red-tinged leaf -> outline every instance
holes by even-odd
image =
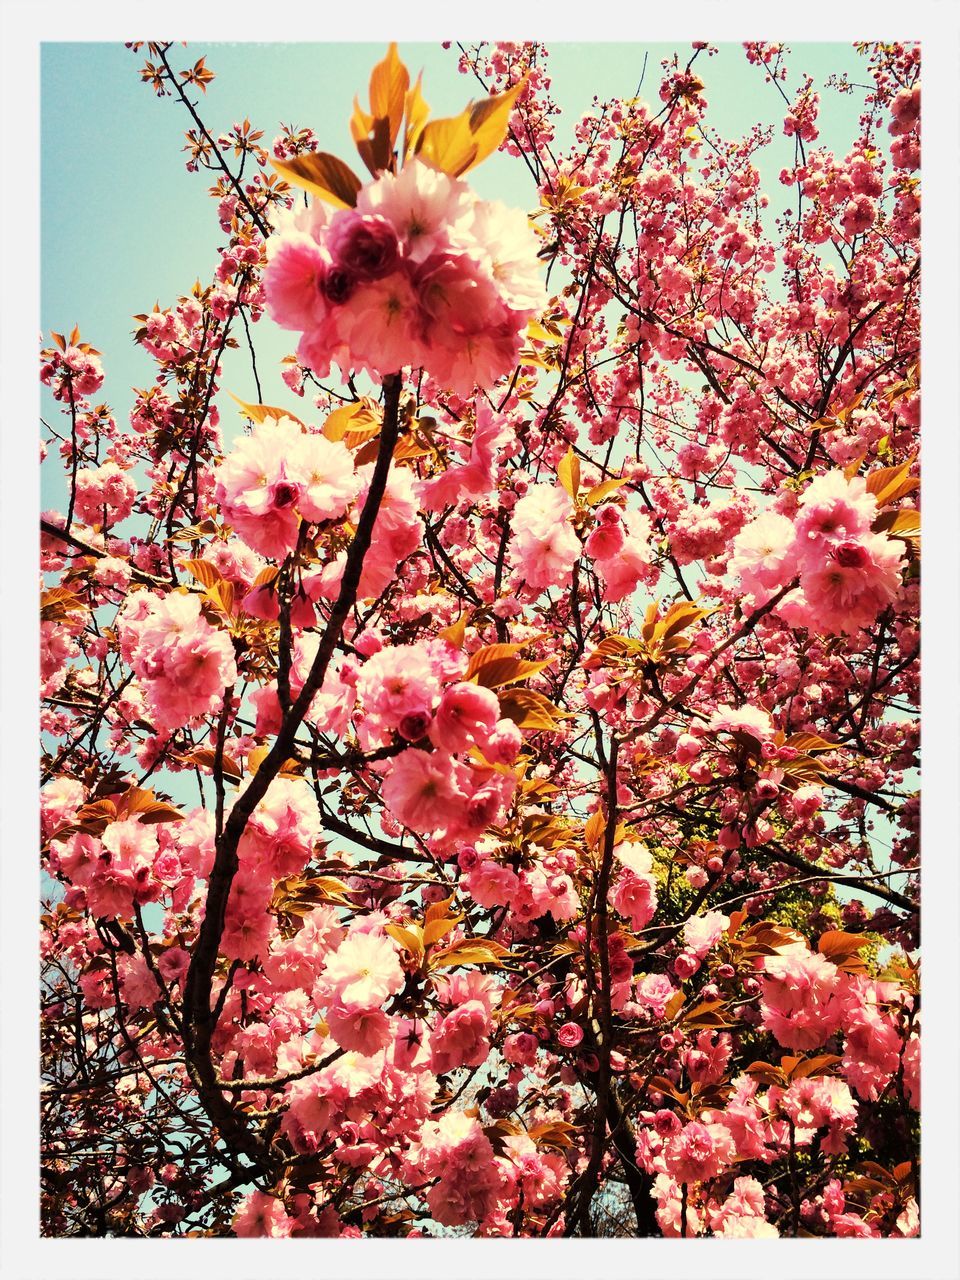
[[[516,655],[523,648],[522,644],[513,643],[513,644],[504,643],[487,646],[476,651],[470,656],[467,669],[463,679],[468,681],[477,674],[481,667],[491,662]]]
[[[396,43],[391,43],[384,59],[373,68],[369,88],[371,113],[375,119],[387,119],[389,147],[392,152],[404,113],[407,92],[409,87],[409,72],[398,56]]]
[[[432,920],[425,924],[423,931],[423,942],[425,947],[432,946],[450,933],[463,918],[462,913],[455,916]]]
[[[391,924],[384,926],[384,931],[397,942],[411,957],[416,968],[421,965],[424,957],[424,946],[423,933],[419,925],[412,923],[406,926]]]
[[[866,489],[876,497],[877,507],[882,508],[912,492],[919,487],[919,480],[908,475],[916,455],[913,455],[904,462],[895,466],[881,469],[870,473],[866,476]]]
[[[853,956],[869,944],[869,939],[863,935],[847,933],[841,930],[828,930],[821,935],[818,942],[818,951],[828,959],[839,964]]]
[[[797,1062],[791,1069],[789,1073],[791,1081],[815,1076],[834,1074],[833,1068],[842,1062],[842,1058],[836,1055],[825,1054]]]
[[[758,1059],[745,1068],[746,1074],[769,1085],[786,1086],[787,1080],[784,1072],[780,1067]]]
[[[715,612],[714,608],[702,608],[686,601],[678,601],[671,606],[664,617],[656,625],[654,639],[661,642],[672,638],[680,632],[703,618]]]
[[[576,1126],[561,1120],[545,1122],[527,1130],[527,1136],[539,1146],[562,1151],[568,1149],[574,1145],[571,1135],[577,1131]]]
[[[207,597],[218,611],[228,617],[233,614],[235,599],[235,588],[233,582],[225,579],[221,579],[209,586],[206,593]]]
[[[346,164],[333,155],[321,152],[308,152],[283,161],[274,159],[270,162],[283,179],[290,185],[306,190],[338,208],[351,208],[355,206],[358,193],[362,185],[360,180]]]
[[[84,601],[67,587],[55,587],[42,592],[40,615],[42,621],[58,622],[66,618],[69,614],[86,608]]]
[[[747,912],[741,910],[737,910],[730,913],[729,921],[726,933],[729,938],[734,938],[737,934],[744,921],[747,919]]]
[[[556,729],[558,723],[567,718],[567,714],[554,703],[534,689],[518,689],[512,686],[499,691],[500,715],[505,719],[512,719],[518,728],[532,732],[551,732]]]
[[[275,582],[279,574],[279,568],[272,566],[267,566],[258,572],[251,585],[251,591]]]
[[[216,767],[216,751],[209,748],[198,748],[181,758],[186,763],[213,771]],[[242,776],[241,766],[228,754],[224,753],[222,757],[222,770],[223,776],[234,781],[239,781]]]
[[[471,104],[458,116],[430,121],[424,126],[415,143],[415,153],[428,164],[456,178],[478,164],[500,146],[507,134],[510,114],[516,100],[526,83],[526,77],[504,92]]]
[[[678,1015],[685,1001],[685,993],[678,989],[669,999],[666,1004],[664,1010],[664,1020],[671,1023]]]
[[[486,964],[500,965],[504,959],[512,958],[512,954],[503,946],[495,941],[483,938],[460,939],[447,947],[433,953],[430,959],[431,969]]]
[[[583,663],[584,670],[590,671],[609,664],[613,660],[637,653],[641,647],[640,643],[633,639],[616,634],[612,634],[601,640]]]
[[[462,649],[465,639],[467,623],[467,614],[460,614],[456,622],[440,630],[439,636],[457,649]]]
[[[203,559],[187,559],[182,562],[184,568],[188,570],[196,580],[209,590],[217,584],[223,581],[223,577],[220,571],[211,563]]]
[[[553,657],[540,661],[531,661],[510,657],[483,663],[478,669],[475,676],[477,683],[487,688],[496,689],[525,679],[547,668],[557,660]]]
[[[703,1001],[687,1011],[682,1018],[683,1025],[702,1029],[730,1027],[736,1025],[736,1019],[730,1018],[724,1010],[721,1001]]]
[[[596,809],[586,821],[584,828],[584,838],[587,848],[592,849],[597,848],[605,833],[607,824],[607,818],[605,812],[601,809]]]
[[[685,1092],[681,1092],[669,1078],[661,1075],[654,1075],[647,1080],[646,1085],[648,1091],[653,1090],[667,1095],[682,1103],[687,1101],[688,1096]]]
[[[230,391],[231,396],[239,406],[243,415],[255,422],[261,424],[269,419],[276,421],[283,418],[290,418],[302,426],[304,425],[298,417],[287,409],[262,404],[245,402]]]
[[[330,413],[323,424],[322,432],[325,437],[334,442],[343,440],[349,447],[364,442],[381,431],[382,419],[378,410],[364,399],[353,404],[341,406]]]
[[[877,516],[872,525],[872,531],[877,532],[884,532],[891,536],[898,536],[906,539],[919,533],[921,525],[919,512],[912,508],[903,508],[899,510],[886,509]]]
[[[422,72],[406,95],[405,102],[405,123],[402,153],[404,160],[416,147],[429,115],[429,108],[422,94]]]
[[[812,733],[796,733],[786,739],[784,745],[791,747],[801,753],[808,754],[838,749],[838,744],[830,742]]]

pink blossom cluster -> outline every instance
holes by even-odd
[[[80,468],[77,473],[75,511],[78,517],[93,528],[101,529],[120,523],[132,513],[137,494],[137,485],[132,476],[111,460],[96,468]]]
[[[342,517],[355,499],[360,486],[349,450],[342,443],[329,440],[321,434],[308,432],[290,418],[264,420],[250,435],[241,437],[218,469],[215,494],[225,517],[252,548],[279,562],[296,548],[301,522],[312,524]]]
[[[237,672],[232,643],[228,634],[211,625],[202,612],[199,595],[173,591],[164,597],[144,590],[129,597],[117,621],[121,654],[141,684],[151,720],[157,729],[171,731],[221,706],[225,690],[236,683]]]
[[[628,598],[641,581],[650,580],[654,575],[650,545],[651,525],[648,515],[637,511],[624,510],[610,502],[597,508],[595,525],[584,544],[584,553],[592,558],[594,567],[601,582],[603,600],[614,603]]]
[[[98,355],[82,347],[69,346],[62,350],[51,349],[46,353],[49,357],[41,366],[40,379],[43,384],[50,387],[54,398],[59,401],[73,402],[82,397],[88,397],[96,393],[102,385],[104,377],[102,365]]]
[[[886,534],[873,532],[872,525],[877,513],[876,499],[861,477],[848,478],[842,471],[833,470],[815,478],[801,496],[794,520],[776,511],[763,512],[735,537],[729,566],[758,605],[764,603],[777,589],[797,576],[800,584],[777,604],[779,615],[790,624],[828,633],[851,632],[870,625],[884,608],[897,599],[901,587],[902,543]]]
[[[544,300],[535,241],[524,216],[498,202],[480,201],[466,183],[412,158],[398,174],[384,173],[359,191],[355,208],[329,211],[320,201],[283,219],[267,244],[268,264],[264,279],[268,310],[279,325],[303,332],[298,353],[301,364],[326,377],[333,360],[346,372],[361,368],[378,377],[409,366],[422,366],[441,384],[466,396],[476,384],[487,386],[511,368],[519,354],[523,329]]]

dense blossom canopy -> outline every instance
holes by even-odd
[[[248,120],[216,136],[199,115],[212,74],[203,58],[181,72],[175,44],[139,46],[145,82],[189,110],[188,169],[208,171],[224,240],[210,282],[137,318],[136,341],[156,366],[124,421],[101,401],[102,356],[74,330],[43,349],[41,379],[53,400],[45,468],[62,472],[42,519],[44,1229],[49,1235],[430,1236],[914,1236],[919,1230],[918,734],[919,54],[912,45],[862,45],[862,85],[838,79],[819,95],[781,45],[749,43],[739,56],[762,122],[743,139],[721,138],[709,122],[707,44],[664,63],[656,99],[597,100],[563,146],[542,45],[462,47],[459,63],[490,95],[450,120],[435,120],[392,45],[351,119],[364,179],[303,128],[286,127],[268,150]],[[259,397],[236,413],[220,366],[225,352],[275,324],[297,347],[278,368],[251,367]],[[529,172],[532,215],[477,197],[469,173],[498,147]],[[864,100],[856,141],[844,156],[821,143],[817,122],[844,93]],[[779,198],[760,184],[773,129],[794,140]]]

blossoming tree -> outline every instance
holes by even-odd
[[[350,121],[365,176],[320,148],[310,128],[286,128],[268,150],[249,120],[218,136],[199,114],[211,71],[167,43],[148,44],[141,77],[189,113],[188,168],[210,174],[224,243],[210,283],[137,318],[136,341],[156,365],[124,423],[101,401],[101,356],[76,330],[45,345],[40,376],[52,398],[45,467],[63,469],[64,503],[42,516],[44,1228],[48,1234],[906,1236],[918,1233],[918,282],[919,57],[913,46],[863,45],[864,105],[855,146],[843,157],[818,144],[819,97],[807,76],[794,93],[783,46],[747,44],[741,72],[796,146],[781,179],[791,207],[775,218],[759,183],[770,127],[730,140],[712,129],[701,70],[715,51],[702,44],[664,64],[658,98],[599,101],[560,150],[545,50],[536,44],[462,47],[459,64],[484,93],[459,116],[436,120],[392,45]],[[293,353],[268,375],[285,407],[230,401],[221,360],[265,325],[289,329]],[[470,171],[499,147],[529,171],[531,216],[474,194]]]

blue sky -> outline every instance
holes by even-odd
[[[208,190],[212,175],[186,173],[182,148],[189,119],[179,102],[159,98],[138,78],[147,50],[135,54],[119,43],[45,43],[42,47],[42,135],[41,322],[45,333],[79,324],[84,337],[103,352],[106,380],[101,395],[124,417],[131,404],[130,386],[149,386],[155,365],[131,340],[135,314],[172,303],[198,279],[208,283],[217,262],[216,249],[224,240]],[[383,54],[386,41],[368,44],[199,44],[176,49],[175,67],[190,65],[203,54],[217,77],[200,103],[201,116],[214,135],[247,116],[269,144],[284,122],[313,127],[323,146],[359,166],[347,128],[354,93],[365,103],[370,68]],[[654,44],[559,44],[549,46],[553,96],[563,111],[556,124],[558,146],[567,148],[575,123],[595,97],[633,96],[647,66],[639,96],[656,101],[661,59],[690,46]],[[748,65],[741,46],[730,44],[696,63],[710,104],[708,121],[725,136],[743,135],[757,120],[775,124],[775,138],[763,167],[763,186],[777,212],[790,200],[776,179],[781,167],[792,160],[793,142],[782,136],[783,101],[758,68]],[[404,44],[399,51],[413,74],[423,67],[425,96],[435,115],[454,114],[481,91],[477,82],[456,72],[457,51],[438,45]],[[537,201],[528,172],[520,160],[497,154],[470,175],[479,194],[531,209]],[[795,45],[786,92],[794,91],[807,70],[821,86],[829,75],[847,70],[855,81],[861,60],[849,44]],[[297,406],[279,379],[278,359],[294,347],[296,338],[264,320],[254,330],[265,402]],[[862,96],[829,94],[830,110],[821,117],[823,142],[843,155],[855,137]],[[247,354],[241,351],[225,361],[224,386],[247,400],[256,400]],[[44,506],[54,505],[59,495],[59,477],[47,476]]]

